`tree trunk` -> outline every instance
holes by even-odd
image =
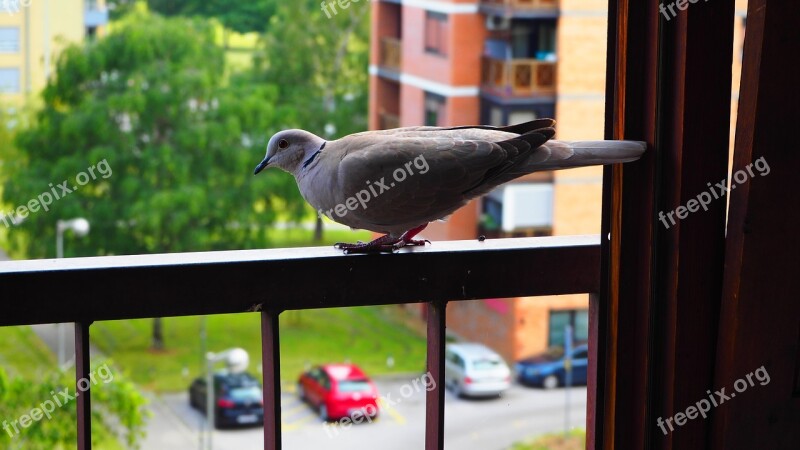
[[[321,217],[317,215],[316,219],[315,228],[313,239],[314,243],[319,243],[322,241],[323,237],[323,222]]]
[[[157,350],[163,350],[165,347],[163,335],[163,329],[162,318],[153,318],[152,335],[152,349]]]

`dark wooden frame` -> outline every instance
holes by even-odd
[[[659,14],[659,2],[610,1],[608,88],[606,138],[641,139],[651,144],[651,150],[637,163],[606,168],[604,178],[604,212],[602,234],[603,259],[600,298],[592,299],[594,350],[596,377],[591,377],[587,447],[613,449],[798,448],[800,435],[800,307],[792,281],[800,275],[797,260],[799,213],[778,198],[797,197],[793,174],[784,173],[750,179],[731,195],[730,221],[726,232],[725,199],[713,201],[708,210],[694,213],[669,228],[660,223],[658,213],[672,211],[727,177],[734,11],[733,0],[695,3],[669,20]],[[792,145],[794,124],[800,117],[797,83],[800,70],[784,63],[800,46],[796,23],[800,13],[797,2],[750,0],[734,161],[734,172],[765,154],[773,167],[796,168],[800,161]],[[714,409],[710,420],[690,420],[672,432],[661,432],[656,420],[670,418],[717,390],[757,369],[759,361],[773,368],[776,381],[750,396]]]

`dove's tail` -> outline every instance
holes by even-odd
[[[544,151],[549,153],[548,158],[535,162],[537,158],[532,158],[534,164],[541,166],[552,166],[547,168],[554,169],[622,163],[638,160],[645,151],[647,147],[646,143],[637,141],[564,141],[550,140],[541,147],[537,152]]]

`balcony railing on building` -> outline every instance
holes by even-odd
[[[514,9],[552,9],[557,8],[559,4],[559,0],[482,0],[482,3],[488,5]]]
[[[401,43],[400,39],[391,37],[383,37],[380,41],[380,65],[387,68],[399,71],[401,63]]]
[[[400,118],[398,114],[395,114],[383,111],[379,115],[379,125],[380,129],[392,129],[400,127]]]
[[[537,59],[500,59],[484,56],[482,64],[482,85],[497,94],[507,96],[521,96],[554,95],[556,91],[556,63]]]

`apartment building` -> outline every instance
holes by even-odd
[[[370,129],[420,125],[455,126],[480,123],[501,126],[551,116],[558,121],[556,138],[565,140],[602,139],[604,123],[607,26],[607,1],[599,0],[386,0],[373,2],[370,78]],[[489,238],[524,236],[595,234],[600,232],[602,166],[563,171],[538,173],[501,188],[459,210],[447,222],[430,224],[424,236],[433,240]],[[572,325],[577,342],[588,339],[588,295],[484,300],[448,304],[448,329],[463,338],[487,343],[512,361],[563,343],[565,325]],[[734,50],[735,89],[738,93],[738,74],[746,0],[737,1],[736,46]]]
[[[100,34],[109,20],[104,0],[0,0],[0,103],[11,104],[19,104],[30,94],[38,92],[45,86],[47,78],[53,73],[56,55],[67,44]]]

